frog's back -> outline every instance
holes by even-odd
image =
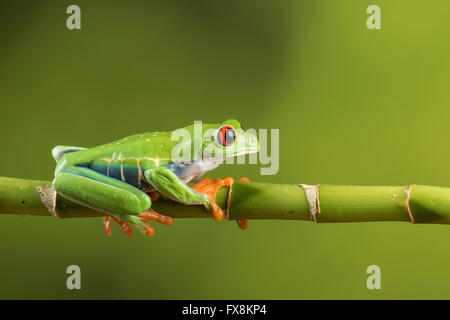
[[[148,133],[133,135],[102,145],[88,149],[95,157],[124,158],[149,157],[157,154],[166,157],[170,157],[171,147],[171,132],[154,132],[152,133]]]
[[[60,157],[73,164],[79,166],[87,167],[95,171],[103,174],[123,181],[142,189],[148,187],[142,174],[146,170],[171,163],[171,152],[173,145],[170,132],[155,132],[150,133],[139,134],[123,138],[110,143],[87,149],[72,147],[67,147],[71,149],[61,149],[64,147],[55,147],[61,150]]]

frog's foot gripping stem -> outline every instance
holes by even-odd
[[[168,226],[174,225],[174,221],[172,217],[157,213],[152,209],[151,208],[147,210],[138,215],[138,217],[141,221],[144,226],[144,234],[148,236],[152,236],[154,233],[154,229],[148,223],[148,222],[153,221],[159,222],[164,224]],[[157,201],[159,198],[159,192],[155,191],[148,194],[153,202]]]
[[[110,222],[112,220],[116,221],[119,225],[124,233],[129,236],[133,236],[133,230],[130,226],[128,222],[139,228],[145,235],[150,236],[154,235],[154,228],[147,223],[153,221],[158,222],[170,226],[174,224],[173,218],[165,215],[160,214],[156,212],[152,209],[149,209],[136,216],[126,216],[127,222],[118,218],[111,216],[107,216],[103,217],[103,226],[105,232],[109,237],[112,233]]]
[[[212,211],[213,218],[216,220],[221,220],[224,215],[223,210],[217,206],[215,202],[216,194],[217,190],[225,186],[230,188],[234,182],[234,179],[230,177],[227,177],[223,179],[216,179],[213,183],[210,178],[205,178],[196,184],[192,185],[192,189],[193,189],[197,192],[204,194],[208,196],[210,200],[210,204]],[[246,219],[237,220],[238,227],[244,230],[248,229],[248,223]],[[237,181],[242,182],[249,182],[249,178],[242,177]]]
[[[147,223],[153,221],[162,223],[168,226],[175,224],[173,218],[168,216],[157,213],[152,209],[150,208],[136,216],[132,215],[120,216],[127,220],[125,221],[113,216],[107,216],[103,217],[103,225],[105,233],[109,236],[112,234],[110,223],[111,219],[117,222],[121,228],[124,233],[129,236],[133,236],[133,230],[130,226],[129,223],[135,226],[140,230],[147,236],[152,236],[155,232],[153,227]],[[152,202],[156,201],[159,197],[159,192],[152,192],[148,194],[152,201]]]
[[[230,177],[227,177],[223,179],[217,179],[213,182],[208,178],[203,179],[199,182],[191,186],[192,189],[197,192],[206,195],[209,199],[210,206],[212,211],[212,215],[215,220],[220,221],[224,216],[223,209],[217,206],[215,201],[216,197],[216,191],[225,186],[228,187],[232,185],[234,181],[234,179]]]
[[[147,223],[153,221],[159,222],[168,226],[172,226],[174,223],[174,221],[172,217],[160,214],[156,212],[152,209],[150,208],[137,216],[141,221],[144,226],[145,229],[144,234],[148,236],[152,236],[154,233],[154,228]]]
[[[111,236],[112,232],[110,224],[111,219],[117,222],[121,228],[124,233],[129,236],[132,236],[133,234],[133,230],[129,225],[128,223],[115,217],[111,216],[107,216],[103,217],[103,225],[105,233],[109,236]]]

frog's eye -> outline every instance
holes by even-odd
[[[225,126],[220,128],[217,134],[217,140],[219,144],[225,147],[232,145],[234,143],[236,136],[235,130],[230,126]]]

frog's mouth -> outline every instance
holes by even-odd
[[[256,150],[247,150],[236,153],[232,153],[226,154],[228,153],[223,154],[207,155],[203,155],[202,160],[205,161],[212,162],[216,162],[220,163],[224,161],[225,159],[232,158],[248,154],[258,153],[259,149],[254,149]]]
[[[247,150],[236,153],[228,154],[230,155],[225,154],[224,158],[227,158],[241,156],[243,155],[257,153],[259,150],[259,148],[255,148],[254,150]]]

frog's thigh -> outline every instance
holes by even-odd
[[[144,210],[148,209],[150,207],[151,203],[150,197],[145,193],[133,186],[118,179],[113,178],[100,173],[93,170],[89,168],[72,166],[64,172],[70,173],[74,173],[103,183],[123,189],[128,191],[134,195],[141,201],[142,205],[145,209]]]
[[[53,182],[53,188],[62,195],[72,200],[89,207],[113,214],[139,214],[151,207],[151,200],[145,193],[134,187],[118,180],[96,173],[102,177],[86,175],[86,171],[77,169],[84,169],[91,170],[86,168],[78,168],[69,172],[58,173]],[[136,190],[130,190],[131,187]]]
[[[195,191],[180,180],[177,175],[170,170],[164,167],[159,167],[144,171],[144,175],[148,182],[158,191],[165,196],[173,200],[187,204],[202,204],[209,205],[209,199],[204,195]]]

